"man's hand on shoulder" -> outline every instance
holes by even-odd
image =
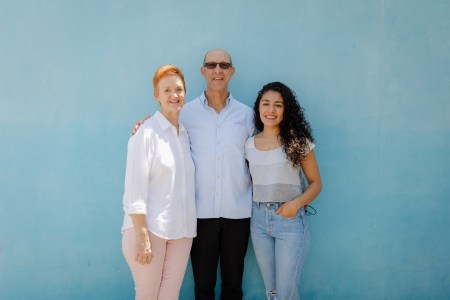
[[[136,133],[138,129],[145,121],[146,120],[150,118],[151,117],[150,115],[146,115],[144,119],[145,120],[138,120],[133,127],[130,133],[131,137],[132,136]]]

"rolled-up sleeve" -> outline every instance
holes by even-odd
[[[126,214],[146,214],[147,212],[148,195],[149,187],[149,168],[151,164],[151,160],[153,156],[151,152],[151,145],[150,132],[151,130],[143,128],[131,137],[128,143],[127,162],[126,166],[125,183],[123,202],[123,208]]]

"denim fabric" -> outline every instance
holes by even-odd
[[[300,276],[309,248],[310,238],[304,208],[300,209],[293,218],[287,219],[280,215],[274,214],[280,205],[277,203],[257,203],[253,202],[252,207],[251,230],[251,236],[257,261],[265,284],[267,298],[271,300],[295,300],[300,299],[299,292]]]

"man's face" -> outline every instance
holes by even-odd
[[[205,63],[208,67],[202,66],[201,69],[201,74],[205,77],[207,85],[207,90],[222,91],[228,91],[228,84],[236,69],[232,66],[227,69],[225,68],[231,64],[230,58],[226,52],[219,50],[213,50],[208,53],[205,58]],[[222,67],[218,65],[222,63]],[[210,69],[215,64],[214,68]]]

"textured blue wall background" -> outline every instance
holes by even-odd
[[[296,90],[317,137],[316,153],[321,168],[324,190],[314,204],[319,214],[309,218],[312,241],[310,253],[302,278],[303,299],[447,299],[450,293],[450,190],[448,171],[450,164],[450,1],[419,1],[320,0],[284,1],[257,0],[203,1],[8,1],[0,0],[0,191],[0,299],[131,299],[133,295],[132,278],[120,250],[123,183],[127,141],[132,123],[158,108],[152,98],[151,76],[159,65],[170,63],[180,66],[186,74],[189,100],[199,94],[205,85],[199,70],[205,50],[222,46],[231,52],[237,71],[231,85],[233,96],[252,106],[258,88],[270,81],[281,80]],[[251,246],[247,257],[244,285],[246,299],[263,299],[263,286]],[[181,299],[193,299],[192,273],[189,267],[183,286]]]

